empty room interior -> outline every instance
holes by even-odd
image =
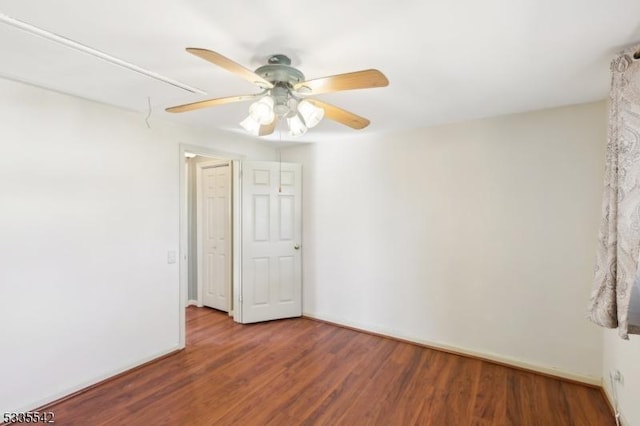
[[[3,256],[0,271],[0,424],[53,423],[64,425],[162,424],[493,425],[640,425],[640,284],[636,281],[640,239],[640,3],[634,0],[363,1],[272,2],[0,0],[0,250]]]

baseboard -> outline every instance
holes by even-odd
[[[197,300],[189,299],[186,303],[186,307],[191,306],[196,306],[198,305]]]
[[[183,348],[176,347],[169,350],[161,352],[149,357],[144,358],[138,362],[125,367],[100,376],[98,376],[77,386],[72,387],[37,401],[27,407],[16,410],[14,412],[43,411],[48,411],[49,407],[74,397],[90,390],[96,387],[109,382],[127,374],[180,352]]]
[[[303,317],[345,328],[374,335],[418,345],[424,347],[458,355],[477,359],[550,377],[562,379],[569,382],[574,382],[596,388],[602,388],[602,379],[598,377],[587,376],[559,370],[555,368],[534,364],[511,358],[491,353],[482,352],[466,348],[451,345],[440,342],[430,341],[409,336],[401,335],[388,330],[376,329],[372,327],[351,323],[321,315],[307,313],[303,313]]]

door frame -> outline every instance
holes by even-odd
[[[189,152],[198,155],[227,159],[233,163],[232,194],[232,228],[233,236],[232,245],[233,249],[232,274],[234,305],[234,320],[239,313],[237,296],[240,283],[241,230],[240,187],[240,170],[241,162],[245,156],[200,146],[183,143],[179,143],[178,148],[179,178],[179,278],[178,316],[179,336],[178,345],[180,349],[186,347],[186,309],[188,293],[188,252],[188,182],[186,171],[185,153]]]

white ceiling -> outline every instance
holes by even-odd
[[[150,96],[154,117],[197,126],[241,132],[237,123],[246,116],[249,103],[232,104],[180,114],[165,113],[165,107],[212,98],[260,91],[243,79],[183,51],[186,46],[212,49],[253,70],[263,64],[270,54],[285,52],[308,79],[369,68],[379,68],[390,79],[389,87],[327,94],[318,97],[370,119],[373,124],[359,132],[326,119],[298,141],[318,141],[401,130],[604,99],[609,85],[609,63],[616,51],[640,41],[640,0],[490,0],[428,1],[328,0],[312,2],[287,0],[255,1],[153,0],[0,0],[0,12],[203,90],[207,95],[190,93],[0,23],[0,75],[101,102],[146,113]]]

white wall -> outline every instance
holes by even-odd
[[[211,135],[151,119],[152,129],[148,130],[141,115],[5,80],[0,80],[0,312],[0,340],[2,347],[0,354],[0,412],[20,411],[34,408],[118,372],[177,348],[179,343],[178,317],[179,303],[178,264],[167,264],[167,252],[179,248],[179,142],[199,145],[256,159],[274,159],[274,151],[239,137],[221,134]]]
[[[601,375],[602,331],[584,319],[591,285],[603,178],[606,123],[605,103],[598,103],[494,118],[377,137],[295,147],[283,151],[283,160],[303,162],[304,178],[304,313],[310,316],[423,342],[439,344],[599,384]]]

